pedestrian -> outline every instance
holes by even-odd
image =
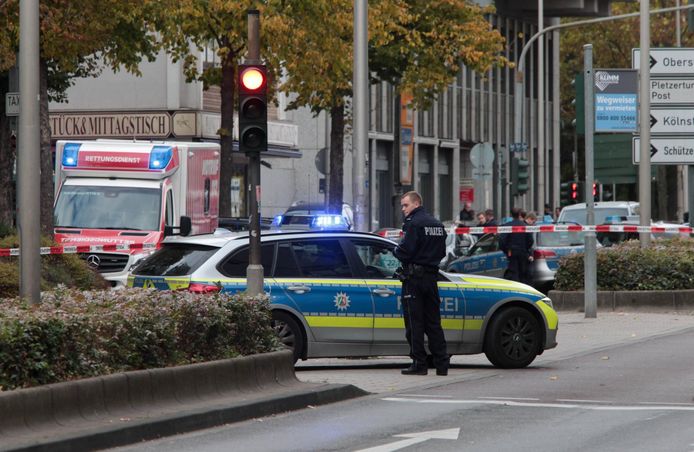
[[[402,370],[402,375],[426,375],[428,371],[426,350],[424,344],[424,336],[427,336],[429,349],[433,357],[437,375],[445,376],[448,372],[449,357],[440,318],[440,299],[438,289],[438,264],[446,253],[446,232],[441,222],[425,211],[422,206],[422,199],[419,193],[410,190],[401,197],[401,209],[404,216],[403,232],[404,236],[399,244],[395,249],[394,254],[402,263],[400,272],[402,284],[402,302],[407,340],[410,347],[410,356],[413,361],[409,367]]]
[[[508,263],[504,276],[507,279],[521,282],[525,284],[530,284],[530,276],[529,271],[530,263],[533,259],[532,252],[533,242],[533,237],[531,233],[523,232],[525,233],[511,233],[501,234],[500,241],[500,247],[506,256]],[[505,226],[526,226],[527,224],[521,218],[521,208],[513,208],[511,212],[512,221]]]
[[[535,212],[533,211],[529,211],[531,212],[527,212],[524,216],[525,223],[530,226],[534,226],[537,222],[537,216]]]
[[[485,213],[481,212],[477,214],[477,222],[476,227],[484,227],[486,222],[486,218]],[[484,234],[485,233],[473,233],[475,234],[471,234],[477,238],[477,239],[481,238]]]
[[[554,214],[555,212],[554,221],[556,222],[558,219],[561,212],[561,207],[556,207],[555,210]]]
[[[463,208],[459,214],[459,221],[463,224],[467,226],[474,221],[475,217],[475,213],[470,202],[465,202]]]
[[[485,217],[485,222],[484,226],[497,226],[497,223],[495,217],[494,211],[491,209],[486,209],[484,213]]]

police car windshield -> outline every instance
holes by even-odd
[[[67,227],[97,229],[147,230],[152,231],[160,229],[161,194],[160,190],[152,188],[105,186],[79,186],[63,185],[55,207],[55,223],[57,227]]]

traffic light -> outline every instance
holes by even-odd
[[[239,151],[246,153],[259,153],[267,150],[267,73],[265,65],[245,65],[239,65],[239,81],[238,85],[239,99]]]
[[[529,185],[529,164],[528,160],[513,156],[510,162],[511,182],[511,196],[519,196],[524,194],[528,191]]]
[[[519,158],[517,163],[518,167],[517,178],[517,190],[518,194],[523,195],[528,191],[529,187],[529,161],[526,159]]]
[[[562,207],[571,204],[571,182],[564,182],[560,184],[560,204]]]
[[[592,193],[593,199],[594,201],[598,201],[599,199],[597,184],[594,182],[592,185]]]
[[[577,181],[572,181],[570,185],[571,191],[571,203],[575,204],[576,203],[580,202],[580,185]]]

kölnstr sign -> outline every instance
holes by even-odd
[[[595,132],[618,132],[631,133],[636,132],[638,127],[637,118],[637,106],[638,78],[637,71],[632,69],[596,69],[594,75],[595,97],[594,101],[595,109]]]

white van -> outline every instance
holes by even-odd
[[[604,224],[609,217],[622,217],[623,220],[631,219],[640,216],[639,203],[632,201],[611,201],[607,202],[594,202],[594,213],[595,225]],[[583,225],[587,224],[586,203],[580,203],[564,207],[561,211],[557,223],[563,222],[576,223]]]

